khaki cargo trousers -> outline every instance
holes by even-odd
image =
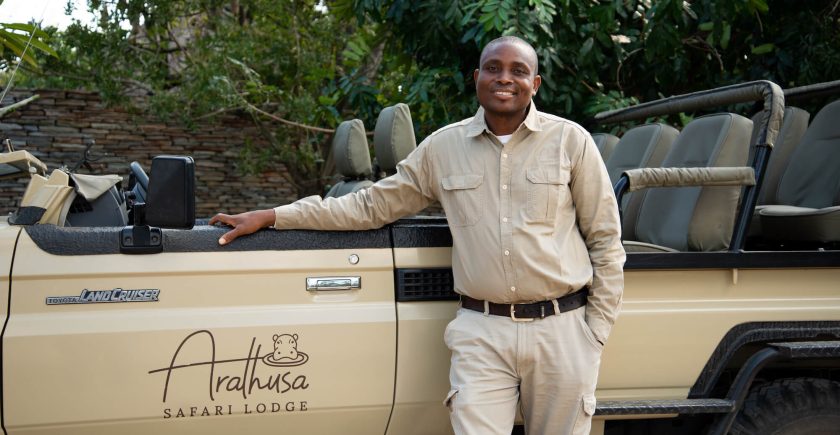
[[[512,318],[486,314],[461,308],[446,328],[445,341],[452,353],[450,373],[451,390],[444,403],[449,408],[452,426],[456,435],[510,435],[513,426],[518,403],[524,419],[526,434],[589,434],[595,406],[595,391],[602,347],[584,320],[585,307],[581,308],[525,323],[514,322]]]

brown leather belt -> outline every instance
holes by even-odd
[[[515,321],[532,321],[535,319],[542,318],[579,308],[586,305],[589,289],[586,287],[580,290],[556,299],[552,300],[523,304],[501,304],[490,302],[488,304],[489,308],[488,313],[493,315],[509,317]],[[484,313],[485,311],[485,301],[475,299],[461,294],[460,298],[462,307],[468,309]]]

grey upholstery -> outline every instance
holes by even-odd
[[[603,161],[607,161],[613,152],[615,148],[619,141],[619,138],[611,134],[605,133],[595,133],[591,135],[601,155]]]
[[[822,242],[831,241],[840,241],[840,162],[840,99],[827,105],[817,113],[798,146],[792,153],[787,166],[781,178],[776,195],[776,205],[766,205],[759,211],[763,235],[772,238],[787,240]]]
[[[712,251],[726,249],[730,242],[740,194],[741,187],[683,187],[679,188],[657,188],[641,191],[635,194],[642,196],[638,216],[631,217],[636,223],[633,231],[635,238],[648,250],[657,248],[650,246],[659,245],[660,252],[679,251]],[[736,114],[724,113],[700,117],[689,123],[678,137],[662,163],[662,167],[720,167],[745,166],[749,150],[749,140],[752,128],[752,121]],[[635,251],[638,244],[626,240],[625,245],[628,250]]]
[[[810,115],[807,111],[789,105],[784,111],[783,121],[764,176],[757,204],[774,204],[779,183],[790,159],[792,153],[800,143],[808,126]],[[758,132],[758,128],[754,128],[751,142],[754,146]],[[761,112],[753,117],[754,126],[758,122]],[[754,149],[752,147],[749,161],[752,161]]]
[[[610,179],[613,184],[617,182],[623,172],[630,169],[645,167],[659,167],[670,149],[672,144],[679,134],[678,130],[665,124],[657,123],[635,127],[627,131],[619,141],[609,158],[605,162]],[[623,238],[631,240],[635,238],[634,230],[636,223],[634,219],[638,214],[641,196],[628,193],[623,196],[621,207],[624,216],[623,225]]]
[[[374,134],[374,146],[377,162],[381,171],[388,175],[395,173],[397,164],[410,154],[417,146],[409,107],[403,103],[399,103],[393,106],[384,108],[380,113],[376,123]]]
[[[337,197],[369,187],[373,182],[364,178],[371,175],[372,167],[368,143],[363,123],[357,119],[342,122],[337,128],[332,143],[333,156],[337,171],[343,179],[334,185],[326,195],[326,197]]]
[[[635,127],[627,131],[618,142],[609,158],[605,162],[612,183],[617,182],[623,172],[630,169],[646,167],[659,167],[679,134],[678,130],[665,124],[657,123]]]
[[[755,236],[761,234],[761,223],[759,213],[765,204],[774,204],[779,183],[782,175],[787,166],[793,151],[799,144],[808,126],[810,115],[807,111],[795,107],[787,106],[784,111],[782,124],[775,144],[771,153],[760,190],[756,208],[749,227],[749,236]],[[752,162],[759,130],[756,126],[762,114],[758,113],[753,117],[754,127],[751,142],[750,156],[748,161]]]

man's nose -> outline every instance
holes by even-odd
[[[513,82],[512,77],[510,73],[506,71],[502,71],[498,76],[497,78],[497,82],[501,84],[508,84]]]

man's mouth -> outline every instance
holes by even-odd
[[[511,96],[515,95],[515,92],[507,90],[499,90],[492,92],[495,94],[493,95],[502,96]]]

